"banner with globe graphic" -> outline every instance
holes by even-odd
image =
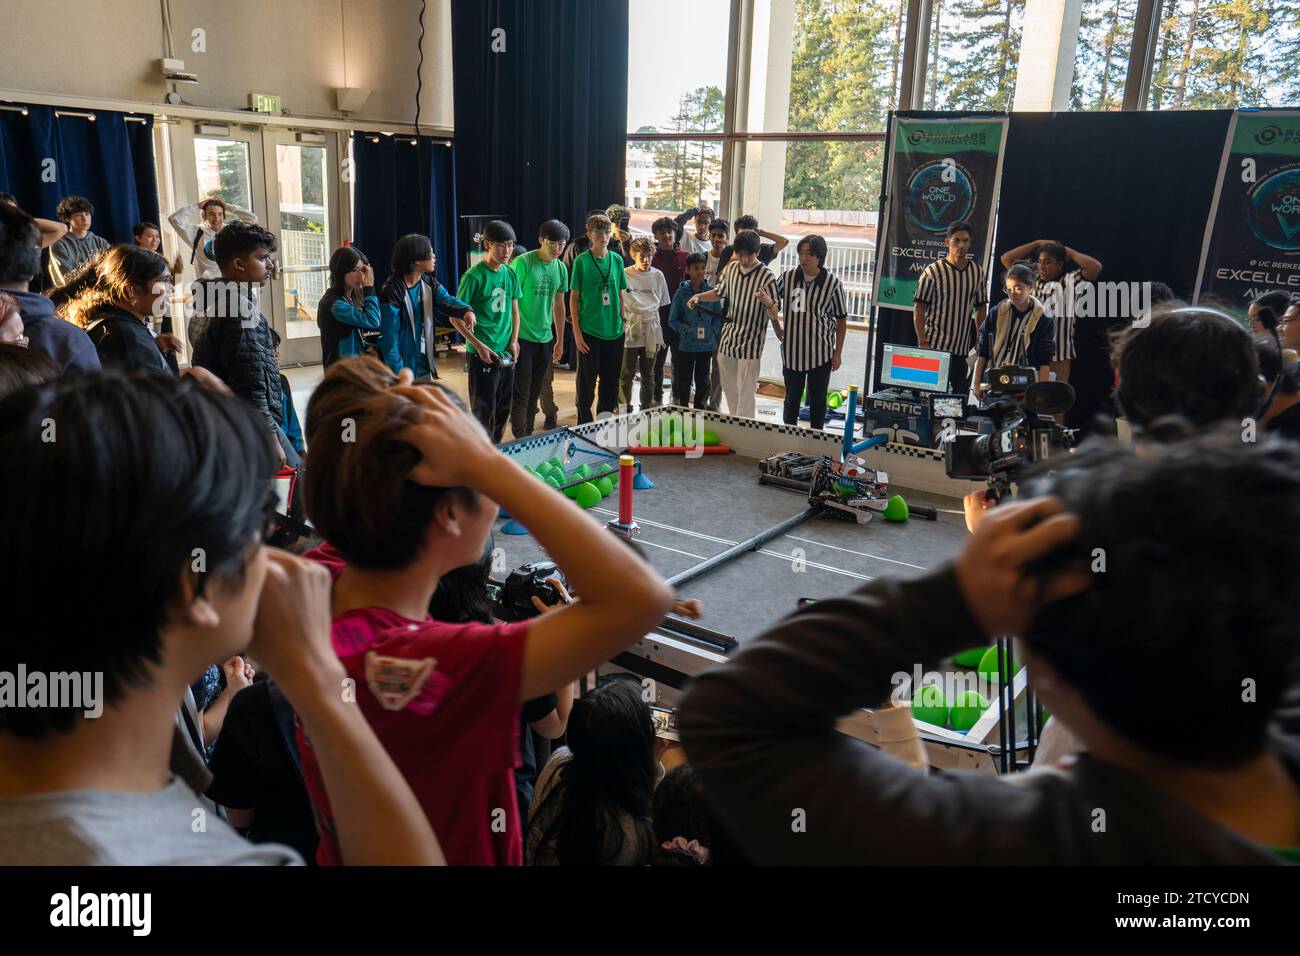
[[[894,117],[888,171],[888,199],[883,226],[878,236],[876,305],[913,311],[915,289],[923,268],[946,254],[945,235],[949,224],[964,220],[972,226],[972,257],[984,267],[992,246],[994,207],[999,188],[1007,118],[913,119]]]
[[[1234,113],[1229,125],[1215,195],[1205,235],[1196,290],[1196,300],[1209,296],[1225,300],[1244,311],[1253,297],[1275,288],[1300,293],[1300,111],[1238,112]]]

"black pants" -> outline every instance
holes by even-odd
[[[685,352],[675,346],[672,350],[672,367],[673,371],[672,386],[673,404],[688,408],[690,402],[692,381],[694,383],[695,409],[702,410],[710,408],[710,374],[714,358],[714,352]]]
[[[594,420],[592,412],[592,401],[596,400],[596,414],[617,412],[619,383],[623,357],[624,336],[620,335],[617,339],[607,340],[588,335],[584,338],[589,350],[586,354],[577,351],[578,361],[576,381],[577,424],[589,423]]]
[[[515,374],[514,367],[504,368],[484,363],[475,354],[468,357],[467,373],[472,415],[481,422],[495,443],[501,443],[510,414]]]
[[[810,413],[810,426],[815,429],[823,429],[825,424],[827,392],[831,375],[831,363],[829,362],[807,371],[795,371],[787,367],[782,369],[786,392],[784,403],[783,418],[786,425],[796,424],[799,418],[802,396],[806,383]]]
[[[554,340],[543,344],[520,338],[520,354],[515,368],[510,419],[512,434],[516,439],[533,433],[540,395],[550,366]]]
[[[656,355],[654,369],[653,397],[655,405],[663,405],[663,382],[665,361],[671,350],[674,355],[673,369],[674,395],[678,372],[676,361],[676,350],[679,344],[679,334],[669,326],[666,316],[661,316],[660,324],[664,343],[659,349]]]
[[[950,353],[949,382],[949,393],[962,395],[964,402],[973,383],[969,383],[970,367],[967,361],[967,353]]]

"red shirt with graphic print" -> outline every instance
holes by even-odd
[[[527,622],[494,626],[410,620],[382,607],[353,609],[333,619],[332,645],[355,684],[356,700],[379,739],[405,777],[429,819],[449,865],[522,865],[521,826],[513,772],[518,763],[519,700]],[[321,866],[343,863],[321,773],[309,741],[299,726],[297,735],[304,777],[321,837],[316,859]],[[327,566],[335,580],[347,564],[328,544],[304,556]]]

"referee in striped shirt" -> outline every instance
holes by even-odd
[[[968,258],[972,243],[972,230],[967,222],[955,222],[948,227],[945,243],[947,248],[946,256],[926,267],[921,274],[915,295],[914,324],[919,347],[950,352],[949,391],[966,396],[969,390],[967,357],[975,343],[978,330],[987,317],[987,298],[984,271],[978,264]]]
[[[747,231],[737,234],[734,244],[735,255],[720,272],[717,287],[691,297],[686,305],[693,310],[698,303],[726,299],[727,313],[719,340],[717,359],[724,394],[730,414],[750,418],[755,416],[755,396],[769,317],[768,308],[759,296],[764,294],[769,302],[777,280],[771,271],[759,261],[760,241],[758,233]],[[773,309],[772,322],[779,338],[784,334]]]
[[[811,427],[820,430],[825,426],[827,392],[832,372],[840,368],[847,327],[847,299],[840,279],[824,267],[828,246],[822,236],[810,235],[800,240],[797,246],[799,265],[778,278],[773,297],[762,291],[758,296],[775,322],[778,303],[784,332],[782,340],[783,374],[785,384],[784,421],[789,426],[797,423],[803,392],[807,389]]]

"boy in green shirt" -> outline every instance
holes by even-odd
[[[483,239],[486,256],[467,271],[461,279],[457,297],[469,305],[477,320],[473,328],[453,316],[452,323],[467,342],[467,372],[472,414],[482,423],[495,443],[501,442],[512,403],[515,367],[519,354],[520,313],[519,304],[521,294],[518,276],[507,265],[515,243],[514,230],[502,220],[493,220],[484,226]]]
[[[578,424],[592,422],[592,402],[595,397],[597,414],[615,412],[617,408],[619,380],[623,356],[624,335],[620,295],[627,287],[622,258],[608,249],[613,226],[606,215],[592,215],[585,224],[591,248],[575,257],[570,280],[570,315],[575,317],[573,332],[578,358],[576,386]]]
[[[519,341],[519,359],[515,371],[511,412],[511,427],[514,437],[519,438],[533,433],[539,398],[546,380],[563,350],[565,319],[563,296],[569,289],[568,271],[559,258],[569,238],[569,228],[563,223],[554,219],[543,222],[539,229],[539,248],[512,260],[510,267],[518,278],[521,287]]]

